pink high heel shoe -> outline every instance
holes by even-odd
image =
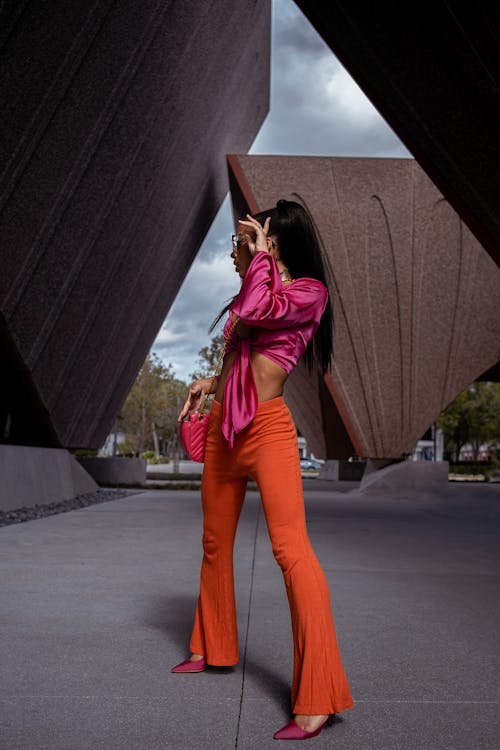
[[[205,657],[198,660],[194,660],[188,659],[180,663],[172,668],[170,672],[181,673],[195,673],[205,671],[207,665]]]
[[[319,735],[326,724],[331,725],[333,722],[333,718],[336,714],[330,714],[325,720],[317,729],[311,732],[307,732],[299,727],[294,718],[285,726],[279,730],[273,735],[273,739],[292,740],[305,740]]]

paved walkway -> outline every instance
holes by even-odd
[[[1,653],[0,747],[4,750],[206,750],[257,750],[287,745],[272,740],[272,733],[288,720],[292,650],[288,606],[280,571],[273,558],[256,492],[248,492],[239,527],[235,556],[241,659],[239,666],[190,675],[172,675],[168,669],[186,655],[197,593],[201,548],[201,519],[198,492],[149,490],[114,501],[0,529]],[[311,742],[311,747],[355,750],[495,750],[500,735],[499,628],[500,486],[451,484],[448,497],[395,498],[363,496],[351,485],[310,482],[305,483],[310,537],[329,580],[338,639],[356,705]]]

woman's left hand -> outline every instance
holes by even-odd
[[[198,410],[203,400],[205,395],[211,392],[212,378],[203,378],[193,382],[193,383],[189,389],[187,399],[177,419],[178,422],[182,422],[183,419],[188,416],[190,412]]]
[[[238,223],[244,227],[244,233],[247,238],[248,249],[253,257],[258,251],[270,252],[267,243],[267,238],[270,222],[270,217],[267,217],[263,226],[249,214],[247,214],[247,220],[240,220]]]

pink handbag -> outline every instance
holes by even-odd
[[[191,460],[198,462],[204,462],[207,436],[208,431],[210,414],[204,411],[207,399],[212,390],[214,382],[222,367],[222,363],[227,343],[231,336],[239,320],[238,316],[235,316],[224,342],[217,362],[216,371],[212,379],[210,386],[209,393],[205,394],[198,411],[193,411],[185,421],[181,422],[180,429],[180,437],[184,447]]]
[[[204,462],[207,435],[209,423],[209,413],[205,412],[192,412],[189,416],[188,420],[181,423],[180,430],[180,436],[185,449],[189,456],[193,461],[200,462]]]

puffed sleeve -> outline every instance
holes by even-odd
[[[299,279],[290,284],[283,286],[277,265],[273,257],[267,252],[259,251],[254,256],[245,274],[239,294],[230,309],[245,323],[252,326],[260,326],[266,328],[282,328],[298,326],[312,320],[319,321],[327,303],[328,293],[326,287],[318,280],[309,278]]]

